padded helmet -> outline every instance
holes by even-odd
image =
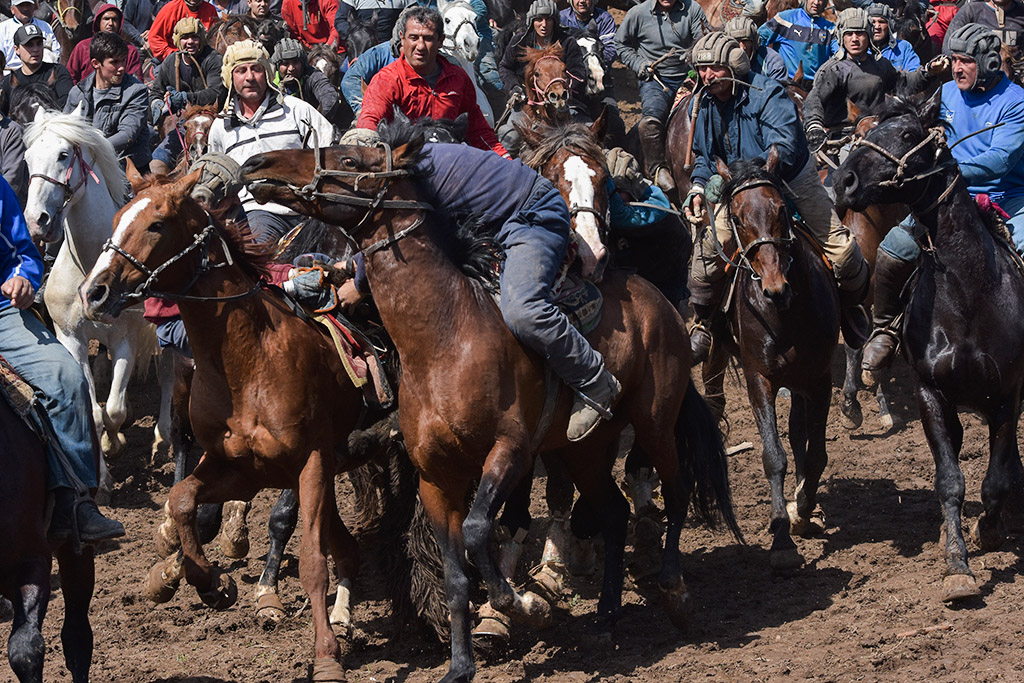
[[[889,25],[891,31],[895,22],[895,16],[891,7],[884,3],[876,2],[867,9],[869,19],[878,18],[884,19]]]
[[[200,42],[200,49],[206,45],[206,32],[205,28],[199,19],[195,17],[184,17],[177,21],[174,27],[172,37],[173,43],[178,50],[181,50],[181,41],[184,36],[192,34],[196,34],[199,38]]]
[[[199,180],[191,191],[191,196],[209,209],[216,208],[225,198],[238,193],[242,186],[240,167],[236,161],[224,154],[220,153],[210,152],[197,159],[189,169],[189,173],[202,169]]]
[[[726,67],[731,71],[734,78],[742,78],[750,72],[750,63],[747,54],[736,40],[722,32],[714,32],[705,35],[694,44],[691,55],[691,60],[694,67],[711,66]]]
[[[554,0],[534,0],[528,10],[526,17],[527,25],[530,26],[533,20],[539,18],[545,18],[549,17],[553,18],[558,16],[558,9]]]
[[[725,23],[723,31],[726,35],[734,39],[738,42],[745,40],[749,40],[753,42],[755,51],[760,45],[760,39],[757,27],[752,19],[746,16],[738,16]]]
[[[299,41],[292,38],[284,38],[277,44],[271,57],[271,62],[275,70],[283,60],[298,59],[306,63],[306,54],[302,44]]]
[[[984,84],[1000,70],[1002,62],[1000,55],[1001,42],[999,37],[989,28],[976,23],[968,23],[956,30],[948,39],[948,48],[950,53],[964,55],[974,60],[978,68],[975,85]]]
[[[860,32],[866,33],[870,37],[873,33],[873,28],[867,11],[860,8],[852,7],[844,10],[839,14],[835,30],[839,47],[836,54],[838,59],[844,59],[846,55],[846,51],[844,45],[844,37],[847,33]]]

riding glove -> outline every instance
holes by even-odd
[[[173,90],[168,90],[168,101],[170,110],[176,114],[181,112],[188,105],[187,93],[179,91]]]
[[[816,152],[823,147],[827,138],[827,132],[821,124],[815,123],[811,123],[806,130],[806,136],[809,148],[812,152]]]
[[[709,179],[704,189],[704,195],[707,201],[717,205],[721,198],[721,192],[724,185],[724,180],[720,174],[714,174]]]

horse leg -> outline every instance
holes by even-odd
[[[971,535],[983,552],[996,550],[1005,539],[1005,530],[1001,514],[1004,504],[1014,488],[1019,486],[1020,455],[1017,442],[1017,430],[1019,418],[1019,400],[1015,397],[987,415],[990,437],[990,457],[988,469],[981,490],[984,511],[971,529]]]
[[[93,633],[89,620],[89,608],[93,594],[95,577],[94,557],[92,548],[86,547],[80,555],[75,555],[70,543],[65,543],[56,551],[65,605],[63,626],[61,632],[65,663],[75,683],[88,683],[93,649]]]
[[[784,483],[787,470],[787,458],[778,434],[776,410],[775,406],[776,390],[766,377],[751,373],[747,375],[748,395],[763,445],[762,462],[769,483],[772,501],[769,532],[772,536],[772,545],[770,551],[770,564],[773,569],[786,570],[800,567],[804,561],[790,535],[790,522],[784,490]]]
[[[110,351],[112,356],[113,368],[110,387],[103,413],[103,431],[101,437],[101,448],[106,457],[113,458],[118,456],[126,444],[125,436],[121,432],[121,428],[127,416],[126,394],[128,383],[135,365],[135,355],[130,340],[125,336]]]
[[[330,518],[337,515],[333,492],[334,480],[333,449],[328,448],[323,451],[312,451],[299,477],[298,497],[303,527],[299,566],[300,580],[311,604],[315,639],[314,643],[315,657],[313,673],[313,681],[345,681],[344,669],[339,661],[340,646],[328,620],[326,601],[329,579],[327,557],[326,552],[330,535]],[[329,466],[324,453],[332,459]]]
[[[891,430],[895,424],[891,413],[890,402],[888,397],[885,392],[885,378],[880,378],[875,391],[876,399],[878,406],[879,421],[883,428],[887,431]]]
[[[720,421],[724,419],[726,400],[725,402],[724,383],[725,374],[728,364],[729,354],[725,352],[721,344],[713,344],[712,349],[707,361],[703,365],[701,370],[705,399],[715,418]]]
[[[250,545],[248,536],[247,515],[251,508],[251,503],[248,501],[235,500],[226,502],[223,506],[223,520],[220,526],[219,542],[221,551],[228,557],[234,559],[242,559],[248,555]]]
[[[848,429],[857,429],[863,424],[863,412],[857,397],[862,351],[861,349],[854,349],[847,345],[845,349],[846,353],[846,363],[845,376],[842,393],[841,411],[844,417],[844,426]]]
[[[45,644],[41,630],[50,594],[49,572],[50,568],[50,557],[29,559],[23,565],[24,577],[12,601],[14,616],[10,637],[8,643],[8,658],[11,669],[20,682],[42,683],[45,652]]]
[[[968,568],[966,547],[961,528],[961,514],[965,493],[965,481],[957,459],[962,445],[963,430],[954,406],[929,387],[918,386],[917,394],[922,422],[936,466],[935,486],[943,513],[943,524],[940,538],[946,562],[945,576],[943,580],[943,601],[948,602],[977,595],[980,591],[974,576]]]
[[[284,489],[271,510],[268,528],[270,543],[265,566],[256,588],[256,616],[258,621],[278,623],[285,615],[285,609],[278,596],[277,590],[281,562],[285,548],[296,527],[298,519],[298,500],[295,490]]]
[[[817,491],[822,473],[827,464],[827,453],[825,445],[825,434],[831,391],[831,383],[828,377],[823,377],[813,392],[808,395],[793,393],[789,424],[791,449],[794,455],[796,481],[795,500],[787,505],[791,526],[790,532],[807,538],[824,532],[824,514],[817,505]]]
[[[464,566],[465,550],[462,538],[463,518],[462,510],[468,487],[468,483],[462,482],[446,491],[420,476],[420,497],[435,534],[438,545],[441,551],[444,568],[446,596],[450,615],[451,655],[449,670],[441,683],[468,683],[475,676],[475,665],[472,652],[469,611],[469,583]],[[428,460],[414,457],[414,462],[427,462]]]
[[[335,513],[330,518],[329,541],[331,555],[334,559],[337,587],[334,605],[330,613],[330,624],[337,637],[346,637],[351,627],[351,593],[354,580],[358,573],[359,563],[359,547],[356,540],[349,531],[341,518]],[[336,512],[336,504],[333,487],[330,490],[331,503]]]

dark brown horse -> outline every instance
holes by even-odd
[[[199,170],[172,182],[162,180],[143,190],[115,216],[115,234],[80,290],[87,314],[95,320],[117,315],[129,303],[150,294],[177,299],[196,363],[190,403],[190,418],[195,437],[206,451],[193,473],[171,489],[168,506],[180,536],[181,552],[153,570],[165,573],[182,571],[206,604],[220,609],[232,606],[238,596],[234,581],[204,557],[196,526],[197,504],[250,499],[262,488],[297,489],[303,520],[300,578],[311,603],[315,638],[314,680],[343,680],[339,646],[328,619],[326,600],[328,585],[327,550],[334,558],[339,586],[350,586],[358,565],[358,547],[337,513],[333,474],[359,465],[344,448],[362,409],[362,392],[353,386],[333,344],[309,322],[297,317],[281,298],[265,289],[262,265],[268,257],[253,246],[247,227],[218,224],[189,194],[200,175]],[[347,599],[334,610],[348,611]]]
[[[980,590],[968,566],[961,516],[966,486],[958,461],[964,433],[956,411],[960,405],[980,412],[988,424],[991,451],[988,470],[982,485],[983,512],[971,531],[983,552],[999,547],[1006,532],[1001,517],[1004,504],[1021,495],[1024,473],[1016,440],[1024,378],[1024,276],[1011,244],[988,225],[968,192],[958,166],[944,142],[939,114],[940,92],[918,110],[896,101],[880,112],[877,124],[858,144],[834,175],[838,203],[858,209],[870,204],[908,200],[922,232],[923,247],[918,278],[905,313],[901,345],[916,376],[916,390],[923,426],[936,466],[936,488],[943,514],[940,541],[945,560],[942,597],[947,602],[977,595]]]
[[[14,617],[8,647],[9,664],[17,679],[25,683],[43,681],[43,667],[46,647],[41,630],[50,596],[51,547],[48,543],[44,522],[47,504],[46,485],[46,455],[42,441],[13,408],[6,397],[0,396],[0,466],[5,474],[0,479],[0,544],[5,549],[0,555],[0,594],[12,602]],[[75,683],[88,682],[93,646],[93,636],[88,615],[94,584],[93,550],[87,546],[76,556],[69,541],[52,550],[58,558],[62,591],[65,603],[64,625],[61,632],[65,663]]]
[[[838,293],[833,276],[820,250],[809,239],[797,236],[775,172],[779,160],[774,147],[763,167],[756,162],[737,162],[728,167],[719,160],[717,172],[727,181],[718,211],[727,211],[735,243],[722,245],[735,279],[727,313],[730,330],[719,329],[715,338],[726,340],[743,367],[749,400],[763,445],[763,462],[771,493],[771,567],[778,569],[798,568],[804,561],[790,534],[807,535],[820,532],[825,524],[817,508],[816,491],[827,461],[825,429],[831,396],[830,368],[839,333]],[[789,438],[796,469],[796,501],[788,504],[783,490],[788,460],[779,437],[775,404],[778,391],[784,387],[791,389],[792,401],[789,424]],[[721,395],[726,361],[726,345],[717,345],[703,369],[707,395]]]
[[[243,40],[258,40],[259,32],[259,23],[253,18],[242,15],[232,15],[213,24],[208,31],[208,44],[217,52],[224,54],[228,46]]]
[[[279,202],[348,231],[366,256],[366,270],[380,314],[399,351],[403,372],[400,396],[402,430],[411,456],[421,474],[420,495],[442,550],[452,630],[452,661],[445,682],[470,680],[475,673],[470,635],[469,582],[465,569],[466,551],[486,581],[492,606],[526,621],[537,616],[535,596],[517,594],[502,575],[491,545],[494,517],[520,480],[530,472],[536,452],[557,452],[582,496],[576,507],[583,506],[605,539],[605,570],[598,610],[599,627],[609,632],[620,608],[628,506],[611,475],[619,432],[630,423],[660,474],[669,522],[659,581],[675,623],[685,623],[690,599],[681,573],[679,539],[691,492],[696,488],[696,508],[709,516],[716,506],[738,535],[731,509],[723,449],[713,418],[689,380],[688,338],[680,315],[647,281],[618,273],[607,275],[601,285],[604,301],[601,323],[587,336],[624,387],[612,418],[579,444],[569,444],[564,431],[571,399],[564,387],[558,388],[554,413],[545,407],[546,373],[542,359],[526,351],[511,334],[492,298],[459,271],[437,240],[446,226],[437,224],[420,200],[412,174],[423,140],[383,130],[390,146],[277,151],[252,157],[243,167],[244,176],[258,200]],[[478,479],[477,493],[467,517],[466,499]]]

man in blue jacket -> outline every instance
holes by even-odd
[[[772,48],[779,52],[785,62],[789,78],[793,78],[802,64],[805,79],[812,81],[818,69],[830,58],[834,51],[832,35],[834,25],[820,15],[826,4],[826,0],[805,0],[802,7],[782,11],[762,25],[759,30],[762,45]]]
[[[941,90],[940,118],[950,144],[963,140],[951,150],[959,165],[963,179],[972,195],[986,194],[1010,216],[1008,227],[1019,252],[1024,248],[1024,89],[1008,80],[1000,69],[1000,40],[989,27],[978,24],[965,24],[948,36],[947,41],[952,58],[953,81],[946,83]],[[912,236],[915,225],[912,216],[888,233],[876,256],[873,319],[875,330],[864,350],[862,368],[869,377],[889,364],[898,345],[898,331],[893,324],[905,305],[900,296],[915,267],[921,248]],[[994,125],[1000,126],[967,138],[971,134]]]
[[[0,339],[0,354],[32,387],[56,438],[47,440],[48,466],[48,486],[56,499],[48,536],[55,542],[70,539],[76,528],[81,543],[90,543],[125,536],[123,525],[103,516],[88,492],[97,485],[94,448],[96,437],[91,416],[91,402],[85,376],[76,361],[37,317],[27,310],[41,281],[44,266],[31,239],[21,209],[13,191],[5,180],[0,179]]]
[[[871,40],[872,46],[898,70],[905,71],[914,71],[921,67],[920,58],[908,41],[897,38],[892,30],[895,23],[895,16],[891,8],[886,4],[878,2],[871,5],[867,10],[873,29]]]
[[[737,40],[746,53],[750,61],[751,72],[776,80],[785,80],[788,76],[785,63],[780,54],[772,48],[762,45],[758,29],[753,20],[745,16],[740,16],[727,21],[723,29],[725,34]]]
[[[704,36],[694,47],[691,58],[702,83],[707,83],[696,120],[693,147],[695,163],[691,176],[693,186],[684,203],[684,213],[691,222],[699,223],[705,212],[705,201],[718,204],[723,180],[715,171],[716,157],[728,163],[743,159],[766,158],[774,146],[780,159],[778,171],[786,198],[790,200],[832,263],[843,308],[843,331],[847,344],[859,346],[867,336],[867,319],[860,305],[866,295],[869,272],[858,245],[841,222],[819,178],[795,108],[781,83],[750,72],[748,57],[736,41],[720,32]],[[690,287],[696,318],[691,335],[695,363],[703,361],[710,350],[712,338],[704,322],[710,319],[722,295],[724,270],[715,247],[715,239],[726,245],[732,238],[727,212],[718,211],[713,234],[707,229],[693,253]]]

